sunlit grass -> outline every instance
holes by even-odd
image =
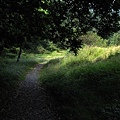
[[[56,59],[52,60],[46,65],[42,71],[40,79],[41,84],[52,93],[60,105],[59,110],[60,113],[61,111],[61,116],[66,119],[81,120],[79,119],[86,120],[96,119],[99,120],[107,118],[106,119],[106,120],[111,119],[111,116],[117,117],[120,116],[120,110],[119,108],[120,102],[119,98],[120,90],[120,46],[114,46],[105,48],[97,47],[89,47],[87,46],[81,50],[80,51],[78,56],[73,56],[72,54],[68,53],[64,58],[60,59]],[[113,106],[114,110],[112,111]],[[118,110],[116,113],[116,109]]]
[[[29,54],[23,53],[21,57],[22,62],[24,60],[30,60],[28,59],[33,60],[39,63],[46,63],[52,59],[60,58],[65,56],[66,52],[65,49],[63,52],[62,50],[58,52],[56,51],[52,52],[48,54],[31,54],[33,53]]]
[[[75,56],[71,54],[66,55],[62,61],[61,63],[64,64],[62,65],[68,64],[69,66],[73,64],[74,66],[78,64],[79,66],[80,64],[81,62],[83,66],[84,62],[85,64],[91,62],[99,61],[100,60],[104,60],[110,57],[110,56],[114,56],[115,54],[119,54],[120,52],[120,46],[114,47],[109,47],[105,48],[99,47],[89,47],[87,46],[85,47],[79,51],[79,52],[78,56]]]
[[[56,58],[64,56],[65,52],[66,51],[61,51],[60,53],[55,51],[56,52],[53,52],[49,54],[28,54],[24,53],[22,54],[19,62],[16,62],[17,55],[16,57],[11,59],[12,58],[7,58],[1,57],[0,60],[0,79],[3,84],[8,85],[8,87],[12,87],[11,88],[21,81],[25,79],[25,74],[26,76],[27,72],[34,68],[36,64],[45,63],[46,63],[50,60]],[[1,84],[3,88],[4,86],[5,88],[5,86]]]

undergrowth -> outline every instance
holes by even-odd
[[[62,120],[116,120],[120,119],[120,46],[116,46],[118,47],[110,47],[106,48],[96,47],[86,47],[82,49],[77,57],[74,56],[70,54],[68,54],[62,59],[55,59],[51,61],[46,65],[42,71],[40,79],[41,84],[51,93],[56,100],[57,102],[57,109],[59,112]]]
[[[14,93],[15,93],[15,90],[18,86],[21,81],[25,80],[25,77],[28,71],[34,67],[37,63],[36,61],[27,60],[23,60],[17,63],[15,59],[1,58],[0,59],[0,100],[1,106],[0,113],[4,113],[6,110],[8,106],[7,107],[7,103],[11,101],[12,98]]]

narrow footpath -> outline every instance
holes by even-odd
[[[41,87],[40,86],[37,81],[39,77],[39,73],[41,69],[43,66],[42,64],[38,64],[35,68],[26,75],[26,77],[25,81],[22,82],[19,86],[13,100],[11,101],[11,105],[9,105],[9,109],[7,113],[6,112],[6,117],[2,120],[60,120],[60,119],[57,114],[57,113],[54,108],[53,101],[53,99],[47,94],[45,90]]]

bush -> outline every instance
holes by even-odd
[[[37,44],[30,42],[32,43],[26,42],[24,46],[25,50],[25,52],[39,54],[44,54],[52,52],[56,50],[58,51],[59,49],[56,44],[55,44],[52,42],[48,40],[39,40],[38,38],[38,43]]]
[[[116,45],[116,46],[120,45],[120,31],[117,31],[119,32],[112,34],[114,35],[110,37],[109,40],[109,44],[112,45]]]
[[[107,45],[107,40],[104,39],[97,35],[98,34],[90,31],[88,32],[86,33],[88,34],[80,36],[79,39],[80,39],[84,42],[82,43],[89,46],[95,46],[102,47],[106,47]]]
[[[14,47],[8,48],[3,48],[3,49],[0,54],[2,57],[7,58],[15,58],[16,57],[19,50],[19,48],[17,48],[13,46]]]

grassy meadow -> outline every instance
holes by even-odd
[[[72,54],[68,53],[67,52],[63,59],[54,59],[47,63],[44,67],[42,71],[40,79],[39,79],[41,83],[53,96],[57,102],[56,101],[57,106],[57,110],[59,111],[61,118],[61,120],[116,120],[120,119],[120,46],[102,47],[95,47],[85,46],[84,48],[79,51],[79,55],[77,56],[73,56]]]

